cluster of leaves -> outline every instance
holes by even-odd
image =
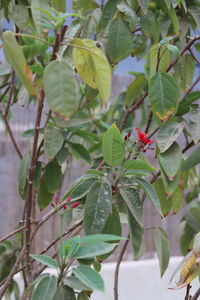
[[[99,273],[101,269],[101,264],[98,262],[116,248],[117,244],[122,238],[114,235],[107,235],[97,234],[84,237],[76,236],[62,243],[59,252],[59,264],[52,258],[46,255],[31,255],[35,260],[58,271],[58,277],[46,273],[39,275],[30,287],[35,287],[33,298],[35,300],[43,298],[51,300],[62,299],[80,300],[89,299],[89,296],[93,290],[104,291],[104,283],[102,278]],[[75,259],[80,264],[69,271],[69,267]],[[77,298],[74,294],[78,294]]]
[[[31,105],[41,101],[41,91],[50,110],[44,127],[39,128],[36,149],[23,157],[20,162],[18,177],[19,192],[22,199],[26,199],[32,183],[40,210],[46,209],[59,191],[64,177],[73,158],[84,161],[89,167],[85,174],[72,184],[63,197],[63,201],[70,196],[73,202],[79,200],[81,205],[68,214],[68,225],[75,223],[74,213],[83,221],[85,234],[113,234],[121,236],[121,224],[125,218],[128,223],[134,257],[138,258],[143,252],[143,235],[145,231],[143,223],[143,202],[140,198],[140,190],[144,191],[161,217],[178,213],[182,205],[185,191],[189,190],[186,200],[191,206],[182,223],[184,228],[181,240],[181,247],[185,255],[192,242],[192,234],[200,230],[198,215],[199,205],[196,201],[199,194],[199,179],[195,169],[200,161],[199,146],[186,157],[184,153],[192,146],[198,144],[200,137],[200,109],[197,101],[200,96],[200,92],[191,90],[200,78],[194,82],[195,64],[199,64],[196,55],[199,50],[199,37],[192,37],[194,31],[200,28],[200,1],[172,0],[156,1],[142,0],[107,0],[103,6],[91,0],[73,0],[72,13],[66,13],[66,1],[47,0],[15,1],[10,0],[0,4],[0,18],[5,17],[12,20],[17,27],[17,33],[9,31],[0,33],[7,62],[0,65],[1,87],[1,112],[5,120],[7,116],[3,113],[10,108],[10,102]],[[109,101],[111,94],[111,76],[116,64],[130,56],[146,61],[143,73],[131,72],[134,77],[133,81],[114,101]],[[146,126],[146,131],[156,129],[157,135],[155,167],[150,164],[144,154],[150,147],[151,141],[146,133],[141,140],[142,132],[134,141],[131,134],[127,135],[138,123],[134,113],[137,108],[141,111],[140,127]],[[159,226],[155,231],[155,248],[159,256],[161,274],[165,273],[169,260],[169,245],[167,233]],[[38,284],[35,293],[50,282],[56,293],[57,279],[46,275]],[[92,269],[88,267],[78,266],[73,272],[79,281],[83,273],[88,278]],[[23,137],[34,143],[38,127],[22,132]],[[13,78],[13,69],[15,73],[11,96],[4,90]],[[33,183],[30,179],[30,163],[34,163],[33,156],[36,152],[36,161],[34,166]],[[195,176],[196,181],[191,194],[191,182]],[[68,256],[65,251],[65,258],[78,258],[75,254]],[[109,254],[116,248],[109,243]],[[64,22],[73,16],[69,26]],[[186,144],[185,149],[180,142],[185,138]],[[59,296],[66,289],[60,286]],[[89,288],[94,289],[92,285],[83,281]],[[41,106],[37,119],[42,110]]]

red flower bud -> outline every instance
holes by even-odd
[[[60,201],[59,197],[55,197],[55,203],[58,203]]]
[[[66,199],[66,203],[70,203],[72,199],[73,198],[69,197]]]
[[[71,208],[74,208],[80,205],[82,203],[80,201],[73,203],[71,206]]]
[[[51,202],[51,205],[54,209],[55,207],[55,203],[53,202]]]

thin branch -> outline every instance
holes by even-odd
[[[187,91],[185,94],[185,96],[189,94],[190,94],[190,93],[197,84],[199,83],[200,79],[200,74],[196,79],[192,85]]]
[[[153,115],[152,110],[149,114],[147,124],[144,132],[147,133],[148,133],[152,120]]]
[[[9,83],[10,94],[9,92],[8,102],[4,113],[4,117],[8,117],[7,116],[9,112],[10,106],[12,101],[14,90],[15,73],[15,71],[12,71],[10,85]]]
[[[118,258],[115,270],[114,281],[114,300],[118,300],[118,287],[119,275],[119,271],[120,265],[122,261],[124,254],[127,248],[129,241],[129,234],[127,237],[128,239],[125,241],[120,253],[119,257]]]
[[[1,243],[6,240],[18,233],[24,230],[25,226],[23,226],[19,228],[12,232],[0,239],[0,243]]]
[[[196,56],[194,54],[191,48],[190,47],[189,51],[192,56],[198,65],[199,63],[200,65],[200,62]]]

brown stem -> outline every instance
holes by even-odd
[[[114,281],[114,300],[118,300],[118,287],[119,275],[119,271],[120,265],[122,261],[124,254],[128,245],[129,241],[129,234],[127,237],[128,239],[125,241],[120,253],[119,257],[118,258],[115,270]]]
[[[185,94],[185,96],[189,94],[190,94],[190,93],[200,80],[200,74],[196,79],[192,85],[187,91]]]
[[[10,106],[12,101],[14,90],[15,73],[15,71],[12,71],[10,85],[9,83],[10,94],[9,92],[8,102],[4,113],[4,117],[8,117],[7,116],[9,112]]]
[[[32,154],[28,177],[28,190],[26,204],[26,211],[25,224],[26,230],[25,228],[26,249],[26,255],[27,273],[27,277],[29,285],[32,280],[32,271],[30,259],[31,241],[31,223],[32,211],[34,190],[33,185],[34,176],[35,172],[35,168],[37,160],[37,149],[39,136],[39,132],[42,114],[45,94],[43,89],[41,89],[38,101],[38,106],[35,124],[34,138],[32,150]]]
[[[190,298],[190,290],[192,286],[189,284],[188,284],[186,288],[186,291],[185,300],[189,300]]]
[[[145,133],[148,133],[152,120],[153,114],[154,113],[150,112],[148,117],[148,121],[145,129]]]

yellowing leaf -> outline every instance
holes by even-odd
[[[14,69],[16,72],[19,78],[22,82],[31,96],[35,96],[36,95],[36,91],[34,85],[33,75],[31,70],[27,64],[22,49],[17,42],[14,33],[10,31],[7,31],[3,33],[3,44],[5,55],[8,61]]]
[[[78,72],[81,76],[84,82],[94,89],[98,89],[103,102],[103,104],[107,102],[110,96],[111,88],[111,69],[109,64],[104,54],[101,49],[97,47],[94,41],[87,39],[81,39],[75,38],[73,41],[74,48],[73,51],[73,60],[76,68]]]

